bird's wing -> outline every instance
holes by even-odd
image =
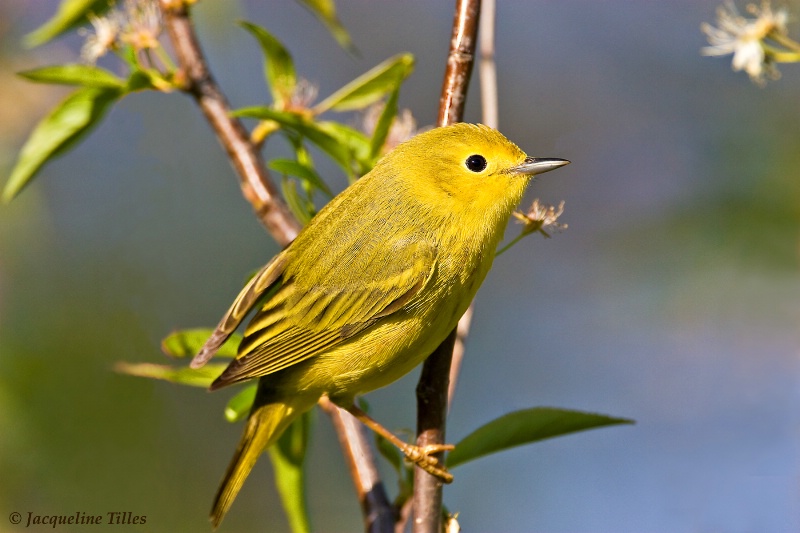
[[[432,276],[435,269],[435,247],[428,242],[400,241],[394,247],[393,254],[387,257],[365,252],[356,254],[351,265],[338,267],[336,273],[321,277],[309,285],[285,272],[283,283],[255,316],[247,328],[237,357],[212,385],[212,390],[233,383],[275,372],[312,357],[339,344],[400,309],[414,298]],[[351,275],[341,275],[349,269],[353,269]]]
[[[279,279],[286,265],[286,257],[284,252],[274,258],[255,275],[245,286],[221,320],[213,333],[193,359],[190,366],[194,368],[200,368],[212,357],[220,347],[236,329],[249,312]]]

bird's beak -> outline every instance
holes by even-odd
[[[551,171],[571,163],[568,160],[555,158],[542,158],[528,157],[522,164],[510,169],[512,172],[530,175],[536,175]]]

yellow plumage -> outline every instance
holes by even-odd
[[[336,197],[307,225],[294,242],[260,271],[242,291],[192,365],[202,366],[257,303],[261,306],[248,326],[237,357],[212,385],[213,389],[259,376],[258,394],[238,449],[215,500],[212,517],[215,527],[223,518],[259,454],[276,440],[295,416],[311,408],[323,394],[342,407],[350,407],[355,396],[391,383],[423,361],[455,326],[487,274],[512,211],[522,197],[530,176],[567,164],[564,160],[532,159],[495,130],[481,125],[458,124],[422,133],[388,153],[373,170]]]

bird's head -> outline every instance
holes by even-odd
[[[411,194],[426,203],[448,209],[502,214],[508,216],[521,199],[524,190],[531,177],[567,165],[569,161],[561,159],[528,157],[523,151],[499,132],[487,126],[462,123],[433,129],[419,134],[387,154],[381,164],[407,188]]]

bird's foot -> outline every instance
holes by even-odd
[[[454,450],[455,446],[450,444],[432,444],[421,447],[407,444],[401,449],[408,460],[414,463],[430,474],[438,478],[445,483],[451,483],[453,480],[453,475],[449,473],[445,467],[440,465],[440,460],[431,454]]]

